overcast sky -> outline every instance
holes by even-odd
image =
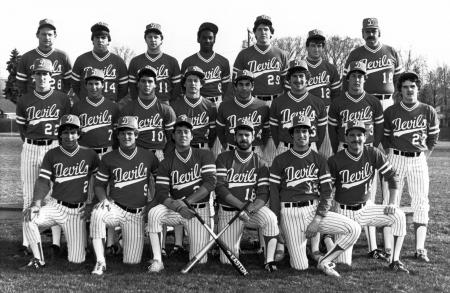
[[[321,0],[312,1],[290,0],[269,1],[201,0],[173,1],[97,0],[60,1],[52,0],[40,1],[20,0],[2,2],[0,24],[2,29],[0,45],[0,77],[7,77],[6,63],[13,48],[17,48],[21,54],[36,47],[38,43],[35,35],[39,20],[45,18],[53,19],[57,28],[56,47],[68,53],[72,63],[81,54],[92,49],[90,37],[90,26],[99,21],[107,22],[110,26],[113,45],[126,45],[139,54],[146,50],[143,34],[147,23],[154,22],[161,24],[164,36],[163,51],[177,58],[180,64],[184,58],[198,51],[199,46],[196,41],[196,33],[200,24],[206,21],[214,22],[219,28],[216,42],[215,51],[223,55],[233,63],[236,56],[246,35],[247,28],[252,28],[255,17],[262,14],[271,15],[275,30],[275,37],[294,36],[306,37],[308,31],[315,28],[323,30],[327,36],[337,34],[342,36],[361,37],[362,18],[377,17],[381,28],[381,41],[402,50],[412,49],[415,54],[425,56],[431,68],[444,63],[450,64],[450,38],[448,33],[450,12],[448,1],[415,1],[395,0],[359,1],[355,0],[345,1]]]

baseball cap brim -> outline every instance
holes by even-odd
[[[349,71],[346,76],[347,77],[353,72],[359,72],[365,75],[366,75],[366,72],[360,69],[353,69]]]
[[[254,82],[254,80],[251,76],[243,75],[244,76],[240,76],[236,78],[235,77],[234,83],[236,84],[238,81],[243,80],[250,80],[248,81]]]
[[[235,131],[237,132],[239,130],[243,130],[254,131],[254,130],[251,126],[247,125],[239,125],[235,127]]]
[[[38,30],[40,30],[40,29],[45,27],[50,28],[54,30],[56,30],[56,27],[53,25],[49,23],[46,23],[39,25]]]
[[[139,69],[138,76],[139,78],[145,75],[146,76],[151,76],[155,78],[156,78],[156,74],[155,71],[149,68],[144,68],[140,70]]]
[[[363,132],[364,134],[366,131],[367,130],[363,127],[358,126],[354,126],[354,127],[347,128],[346,131],[346,135],[352,130],[357,129]]]
[[[158,33],[156,34],[162,35],[162,31],[156,28],[149,28],[151,29],[146,29],[144,34],[146,35],[151,32]]]
[[[189,128],[189,129],[193,129],[193,125],[187,121],[179,121],[175,123],[174,126],[174,131],[176,127],[181,126],[185,126]]]

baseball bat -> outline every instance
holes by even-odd
[[[194,215],[205,228],[214,239],[216,243],[217,243],[219,247],[224,253],[229,260],[232,265],[235,269],[237,271],[242,275],[245,276],[249,274],[249,273],[242,263],[239,260],[226,245],[221,239],[219,239],[212,229],[208,226],[201,216],[191,207],[186,198],[184,198],[183,201],[194,213]]]
[[[215,237],[209,241],[207,245],[193,257],[190,261],[181,271],[181,273],[185,274],[189,272],[192,269],[193,265],[194,267],[212,247],[216,241]],[[251,202],[246,202],[246,203],[243,208],[230,219],[230,220],[216,236],[217,236],[218,239],[239,216],[240,212],[246,208],[250,203]]]

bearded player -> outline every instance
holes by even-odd
[[[367,139],[364,143],[377,147],[379,144],[383,135],[383,114],[382,106],[379,100],[365,91],[364,86],[367,79],[367,72],[366,65],[360,61],[351,62],[346,77],[346,81],[348,81],[348,90],[341,93],[341,95],[332,101],[329,111],[329,123],[328,130],[332,148],[334,153],[345,148],[347,144],[346,142],[345,133],[348,123],[357,120],[362,122],[366,125],[367,133],[366,131]],[[389,260],[390,256],[383,251],[377,248],[376,236],[374,228],[365,228],[366,234],[368,241],[368,257],[371,258]],[[371,201],[375,203],[376,184],[371,185]],[[376,171],[374,175],[377,179]]]
[[[231,100],[224,101],[219,107],[216,123],[217,134],[224,150],[234,150],[236,147],[235,142],[236,128],[237,124],[247,121],[251,122],[254,128],[254,132],[252,144],[252,148],[255,153],[262,157],[263,153],[263,149],[267,142],[269,134],[269,107],[262,101],[253,97],[252,92],[254,88],[254,76],[249,70],[238,71],[234,83],[235,97]]]
[[[138,71],[145,67],[153,68],[156,72],[156,95],[160,102],[167,104],[176,100],[180,94],[180,86],[181,76],[179,63],[175,58],[163,52],[161,48],[164,38],[162,31],[161,25],[156,23],[151,23],[146,26],[144,34],[144,39],[147,46],[147,50],[146,52],[131,59],[128,70],[130,93],[131,99],[137,99],[139,90],[138,83]]]
[[[76,115],[64,115],[61,119],[58,135],[60,146],[49,150],[44,157],[35,186],[32,205],[25,212],[25,233],[34,257],[23,269],[39,269],[45,266],[42,244],[39,228],[57,225],[62,227],[67,241],[69,262],[80,263],[85,262],[85,243],[86,239],[85,220],[89,217],[92,206],[86,202],[88,195],[88,186],[91,174],[97,170],[99,160],[94,150],[83,149],[77,144],[80,136],[80,121]],[[51,191],[52,200],[42,207],[42,200]]]
[[[183,224],[189,236],[189,258],[191,259],[208,243],[210,235],[197,219],[193,219],[195,213],[183,203],[184,198],[209,225],[210,210],[209,205],[210,193],[214,190],[216,183],[216,169],[213,154],[208,150],[191,147],[191,142],[193,138],[193,125],[190,118],[180,115],[175,123],[172,137],[175,143],[175,149],[167,155],[160,165],[156,181],[156,192],[155,201],[159,204],[149,210],[148,217],[148,227],[153,255],[153,260],[147,271],[157,273],[164,269],[161,252],[161,235],[163,224],[173,226]],[[207,263],[207,255],[206,254],[199,263]]]
[[[240,220],[233,222],[229,228],[221,237],[236,256],[239,256],[239,248],[244,226],[248,226],[261,228],[265,242],[265,263],[264,268],[270,272],[277,270],[274,260],[274,256],[279,232],[276,215],[265,205],[269,197],[269,171],[267,165],[257,154],[252,151],[252,143],[255,139],[254,135],[255,129],[251,121],[243,120],[245,121],[238,121],[234,131],[236,149],[221,153],[216,160],[217,178],[216,194],[219,206],[218,219],[219,217],[218,228],[220,232],[237,211],[241,210],[247,201],[252,201],[240,215]],[[229,261],[222,251],[220,253],[220,261],[223,263],[229,263]]]
[[[106,265],[103,240],[105,236],[106,226],[111,227],[121,226],[123,238],[123,262],[127,264],[136,264],[141,261],[144,244],[144,218],[147,202],[154,197],[150,192],[154,186],[153,176],[156,172],[158,165],[158,160],[154,154],[136,146],[136,139],[138,135],[138,120],[132,116],[119,117],[117,129],[119,144],[119,148],[104,155],[101,161],[95,184],[95,193],[99,202],[95,207],[92,213],[90,230],[96,258],[96,264],[91,274],[102,275],[106,270]],[[110,189],[108,198],[106,191],[108,184]]]
[[[109,51],[108,47],[111,41],[111,38],[109,26],[103,22],[95,23],[91,28],[91,40],[93,44],[93,50],[80,55],[75,61],[72,72],[72,88],[75,94],[81,99],[87,96],[86,84],[84,78],[86,71],[95,68],[103,70],[105,78],[103,91],[104,97],[116,102],[120,101],[128,92],[128,76],[127,67],[121,57]]]
[[[17,84],[22,94],[25,94],[34,90],[33,65],[34,61],[39,58],[45,58],[51,60],[53,68],[51,86],[55,89],[67,93],[70,89],[70,85],[71,71],[72,67],[68,55],[64,52],[58,49],[54,48],[54,42],[57,36],[56,28],[54,22],[50,19],[44,19],[39,21],[39,25],[36,35],[38,39],[38,47],[23,54],[19,61],[17,69]]]
[[[16,111],[17,116],[16,121],[19,127],[19,132],[24,143],[21,155],[21,178],[23,190],[23,210],[27,209],[32,203],[34,185],[39,174],[39,169],[42,163],[43,158],[47,151],[58,146],[58,131],[59,121],[62,116],[69,113],[70,109],[70,102],[67,96],[61,92],[53,89],[51,85],[53,68],[52,60],[39,58],[34,61],[33,66],[34,90],[22,96],[18,99]],[[58,254],[60,243],[60,227],[52,227],[53,241],[52,249]],[[27,251],[28,243],[24,234],[23,240],[22,255]]]
[[[330,102],[340,94],[341,80],[336,67],[323,58],[326,38],[322,31],[315,29],[308,33],[308,37],[306,41],[307,58],[306,59],[310,76],[308,82],[308,90],[311,94],[321,98],[324,103],[328,111],[330,104]],[[332,155],[332,151],[329,137],[327,131],[320,149],[318,151],[327,158]]]
[[[342,215],[329,211],[332,199],[331,192],[331,180],[326,161],[323,157],[309,147],[309,141],[311,130],[311,122],[307,116],[296,116],[292,122],[292,126],[288,129],[293,139],[293,147],[275,158],[270,169],[270,207],[280,221],[290,255],[290,266],[297,270],[306,270],[308,266],[308,260],[306,254],[306,239],[313,237],[318,233],[338,234],[342,236],[336,243],[332,249],[319,259],[317,268],[327,275],[339,277],[339,273],[334,270],[335,265],[332,261],[344,251],[356,242],[360,234],[361,228],[356,222]]]
[[[406,220],[404,212],[399,209],[396,203],[399,195],[398,184],[398,178],[393,168],[382,152],[377,148],[365,145],[366,137],[366,126],[364,122],[356,120],[357,121],[349,121],[345,130],[345,136],[348,147],[329,158],[328,163],[333,181],[336,189],[334,198],[336,202],[337,212],[354,220],[363,227],[368,225],[378,227],[390,226],[394,232],[395,238],[393,250],[392,261],[389,267],[395,271],[409,273],[409,272],[399,258],[406,232]],[[370,201],[371,186],[374,181],[374,174],[377,170],[380,174],[388,182],[390,191],[389,202],[387,205],[376,205]],[[351,246],[337,258],[337,262],[351,265],[353,247]],[[338,241],[341,236],[336,236]]]
[[[383,145],[390,161],[398,173],[400,181],[399,187],[400,193],[403,189],[405,177],[408,184],[408,190],[411,197],[411,205],[413,212],[413,219],[416,239],[415,244],[415,257],[420,260],[425,262],[429,262],[427,251],[425,247],[426,236],[429,219],[429,175],[427,162],[438,140],[439,131],[439,120],[435,109],[430,106],[418,101],[418,94],[421,86],[421,82],[417,74],[413,72],[405,72],[398,78],[397,90],[401,92],[402,98],[401,102],[389,107],[384,114],[384,136]],[[399,205],[401,196],[398,196],[396,204]]]

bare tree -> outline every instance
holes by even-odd
[[[273,39],[272,44],[277,47],[286,51],[289,53],[289,60],[298,59],[300,59],[306,57],[306,53],[305,42],[300,36],[296,37],[291,37],[277,38]]]
[[[357,47],[362,45],[363,41],[358,38],[343,37],[335,35],[327,39],[326,41],[324,53],[327,60],[336,66],[338,72],[342,74],[344,67],[346,61],[351,51]]]
[[[399,52],[402,58],[404,65],[405,71],[413,71],[417,73],[421,78],[423,80],[427,80],[429,71],[428,69],[428,65],[425,58],[423,56],[419,55],[415,55],[411,49],[408,50]]]
[[[110,51],[116,54],[122,58],[127,66],[128,66],[132,58],[136,56],[136,53],[130,48],[124,45],[120,45],[122,46],[112,46]]]

